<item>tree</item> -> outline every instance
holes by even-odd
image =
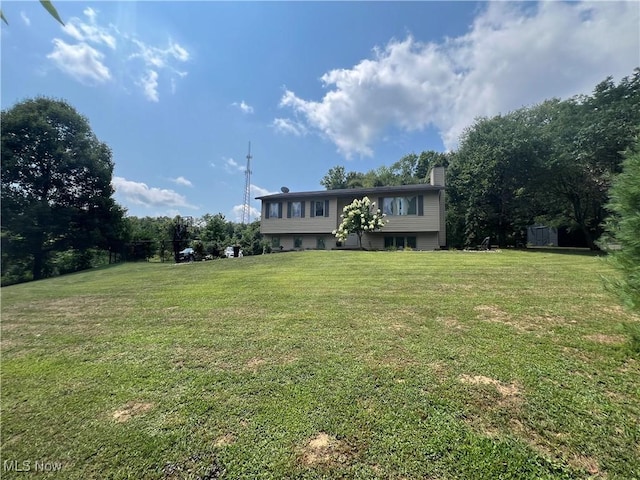
[[[359,247],[362,248],[362,235],[366,232],[372,232],[380,229],[384,227],[385,223],[384,219],[385,215],[381,213],[380,209],[375,210],[375,203],[370,201],[366,196],[362,199],[354,199],[352,203],[344,207],[341,217],[343,219],[337,230],[332,232],[339,240],[344,241],[350,233],[355,233],[358,237]]]
[[[3,256],[29,266],[33,279],[38,279],[50,273],[49,257],[52,253],[72,249],[83,251],[90,248],[106,248],[118,230],[109,227],[122,220],[123,211],[112,198],[113,190],[111,185],[113,164],[109,147],[98,140],[92,131],[88,121],[66,102],[41,97],[24,101],[1,113],[2,131],[1,135],[2,157],[1,199],[2,205]]]
[[[532,223],[535,216],[539,214],[536,188],[540,169],[538,165],[540,157],[546,155],[547,146],[538,134],[536,121],[529,109],[522,109],[506,115],[480,119],[464,133],[459,149],[450,165],[447,191],[449,203],[450,243],[456,244],[475,245],[487,236],[495,238],[500,246],[523,243],[526,226]]]
[[[336,166],[331,168],[327,174],[326,174],[319,183],[323,186],[328,190],[342,189],[347,188],[347,178],[344,166]]]
[[[447,219],[449,242],[455,245],[472,245],[485,236],[496,237],[500,245],[524,243],[524,226],[543,220],[548,225],[580,231],[590,248],[595,248],[597,239],[601,234],[611,180],[620,171],[623,153],[640,131],[640,70],[636,69],[633,76],[623,78],[617,86],[609,79],[597,85],[592,96],[579,96],[564,101],[553,99],[503,115],[477,120],[463,135],[459,149],[450,160],[447,191],[448,205]]]
[[[580,230],[591,248],[596,249],[596,241],[602,233],[602,226],[606,213],[605,206],[612,180],[621,170],[624,151],[632,145],[640,131],[640,80],[640,69],[636,68],[632,76],[623,78],[617,86],[610,77],[596,86],[592,95],[575,97],[564,102],[546,103],[545,107],[549,110],[546,121],[541,129],[541,135],[546,138],[551,148],[550,156],[546,157],[544,163],[548,204],[546,210],[563,224]]]
[[[611,214],[605,225],[606,233],[601,244],[609,253],[609,260],[622,276],[618,279],[610,281],[611,288],[627,306],[634,310],[640,310],[640,142],[637,142],[633,151],[628,151],[626,158],[623,163],[623,171],[615,179],[610,191],[610,198],[607,208]],[[617,249],[612,249],[613,244]]]

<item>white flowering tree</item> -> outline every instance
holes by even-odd
[[[382,214],[380,209],[375,209],[375,202],[371,202],[367,196],[361,199],[356,199],[350,204],[344,207],[341,217],[342,221],[337,230],[332,232],[340,241],[344,241],[350,233],[355,233],[358,237],[359,247],[362,248],[362,235],[366,232],[379,230],[384,227],[386,221],[384,220],[385,214]]]

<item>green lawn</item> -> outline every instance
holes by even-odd
[[[399,252],[309,251],[180,265],[153,263],[126,264],[2,289],[2,478],[24,478],[37,471],[37,478],[87,479],[92,478],[361,478],[366,479],[631,478],[640,476],[640,358],[628,348],[624,324],[640,322],[639,318],[623,311],[602,287],[601,275],[612,273],[599,257],[552,252]]]

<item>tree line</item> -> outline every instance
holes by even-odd
[[[43,278],[84,269],[118,260],[136,260],[156,257],[162,260],[178,259],[178,252],[188,246],[194,248],[196,259],[218,257],[227,245],[240,245],[246,254],[261,253],[263,248],[258,222],[242,225],[227,221],[222,214],[204,216],[200,218],[182,217],[139,218],[126,216],[126,210],[113,200],[112,180],[114,164],[110,147],[96,138],[87,120],[65,101],[41,97],[23,101],[1,112],[2,131],[1,136],[2,161],[1,190],[1,263],[2,285]]]
[[[215,215],[209,214],[197,218],[177,216],[173,218],[167,217],[127,217],[125,220],[128,226],[121,254],[125,260],[148,260],[153,258],[163,261],[179,261],[178,253],[187,247],[194,248],[194,260],[212,259],[221,257],[226,247],[236,245],[241,247],[245,255],[261,254],[267,247],[263,241],[258,220],[247,225],[227,220],[221,212]]]
[[[348,171],[342,166],[332,167],[320,182],[327,189],[348,188],[427,183],[429,170],[434,166],[447,166],[447,234],[449,246],[459,248],[474,245],[489,235],[499,246],[517,246],[526,244],[527,227],[534,224],[561,227],[580,234],[587,246],[597,250],[607,214],[606,206],[613,179],[621,173],[625,152],[635,147],[640,129],[640,69],[636,68],[631,76],[625,77],[616,84],[610,77],[596,86],[592,94],[575,96],[566,100],[552,99],[497,116],[478,118],[463,133],[457,150],[445,153],[432,151],[407,154],[389,167],[384,166],[364,173]]]

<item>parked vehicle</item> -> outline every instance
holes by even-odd
[[[239,246],[237,247],[229,246],[225,249],[224,254],[226,258],[233,258],[237,255],[234,255],[234,248],[238,249],[237,257],[243,257],[243,253]]]
[[[185,249],[179,252],[179,261],[181,262],[190,261],[194,261],[195,257],[195,253],[193,248],[185,248]]]

